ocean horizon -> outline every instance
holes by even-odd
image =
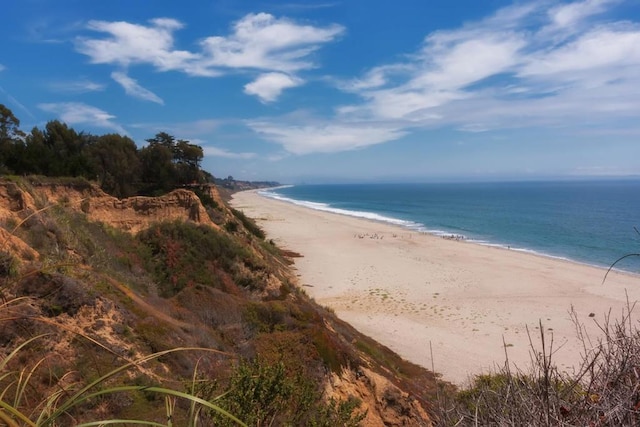
[[[635,227],[640,227],[640,180],[591,180],[583,181],[498,182],[466,183],[290,185],[259,191],[265,196],[313,209],[388,223],[411,230],[446,237],[453,237],[483,245],[494,246],[606,268],[626,255],[640,253],[640,235]],[[614,268],[633,273],[640,273],[640,256],[629,256],[617,262]]]

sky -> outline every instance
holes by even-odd
[[[299,0],[281,1],[215,0],[107,0],[8,0],[3,3],[0,31],[0,101],[13,111],[25,132],[57,118],[77,130],[95,134],[118,133],[131,137],[141,147],[160,130],[204,147],[203,168],[219,177],[291,183],[366,182],[404,182],[562,179],[640,176],[640,0],[522,1],[488,0]]]

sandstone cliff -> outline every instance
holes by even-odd
[[[86,183],[45,182],[27,179],[0,181],[0,251],[16,262],[2,271],[4,298],[24,298],[14,305],[2,305],[4,318],[19,319],[0,325],[0,355],[5,356],[24,338],[22,334],[50,333],[52,338],[43,338],[44,346],[52,351],[42,366],[55,370],[76,369],[77,373],[63,378],[80,382],[84,366],[101,359],[95,345],[125,360],[133,360],[151,351],[180,346],[209,347],[225,351],[226,357],[198,356],[201,370],[214,376],[230,370],[238,357],[259,357],[268,362],[284,358],[323,384],[324,399],[341,401],[355,397],[360,403],[359,411],[367,413],[363,425],[379,426],[432,425],[425,408],[436,381],[434,375],[405,362],[384,347],[376,347],[375,353],[384,354],[384,361],[358,351],[356,343],[365,343],[367,348],[378,345],[317,305],[296,289],[295,278],[270,243],[253,238],[242,226],[232,235],[219,226],[235,219],[213,186],[205,190],[217,208],[208,212],[197,196],[189,190],[177,190],[161,197],[135,197],[119,200]],[[144,234],[147,229],[165,221],[181,221],[216,229],[215,240],[233,246],[220,256],[233,258],[204,259],[196,264],[184,264],[190,249],[176,237],[161,241],[158,255],[134,249],[155,236]],[[168,378],[189,377],[194,361],[186,356],[139,369],[146,377],[171,382]],[[109,402],[109,413],[135,412],[135,405],[128,401]],[[77,335],[93,340],[92,348],[77,343]],[[40,386],[44,395],[62,384],[53,382],[50,387]],[[125,233],[113,241],[109,228]],[[169,277],[157,276],[170,263]],[[395,369],[384,366],[392,360]]]

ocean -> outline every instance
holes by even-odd
[[[500,246],[511,249],[603,267],[608,267],[627,254],[640,253],[640,184],[640,180],[592,181],[414,184],[295,185],[262,191],[263,195],[316,209],[389,223],[417,231],[445,236],[456,236],[479,244]],[[640,274],[640,256],[630,256],[618,262],[614,268]]]

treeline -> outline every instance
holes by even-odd
[[[205,183],[213,180],[213,176],[199,167],[203,157],[202,147],[161,132],[146,140],[149,144],[139,150],[132,138],[116,134],[95,135],[77,131],[58,120],[50,121],[41,129],[34,127],[28,135],[19,128],[20,122],[6,106],[0,104],[0,174],[31,175],[41,175],[53,177],[82,177],[97,182],[104,191],[117,197],[126,197],[134,195],[160,195],[184,185]]]

